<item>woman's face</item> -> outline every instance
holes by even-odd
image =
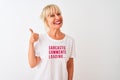
[[[49,27],[49,29],[60,29],[63,23],[63,19],[61,13],[55,13],[54,11],[54,13],[50,15],[46,18],[47,24]]]

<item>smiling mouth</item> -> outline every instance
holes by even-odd
[[[60,19],[59,21],[55,21],[54,23],[55,25],[59,25],[63,23],[62,22]]]

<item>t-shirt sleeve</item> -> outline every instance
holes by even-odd
[[[34,46],[35,50],[35,56],[40,56],[40,50],[39,49],[40,45],[39,41],[37,41]]]
[[[72,39],[71,45],[70,58],[75,58],[76,56],[75,45],[75,41],[76,40]]]

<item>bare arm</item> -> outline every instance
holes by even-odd
[[[40,58],[40,57],[35,56],[34,42],[36,42],[38,40],[39,36],[36,32],[35,34],[32,29],[30,29],[31,33],[31,35],[29,43],[28,57],[29,64],[31,68],[33,68],[37,65],[38,65],[41,59]]]
[[[68,63],[67,61],[67,66],[68,76],[68,80],[73,80],[73,76],[74,68],[73,58],[69,58]]]

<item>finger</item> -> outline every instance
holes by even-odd
[[[32,34],[33,32],[33,30],[31,28],[29,29]]]

